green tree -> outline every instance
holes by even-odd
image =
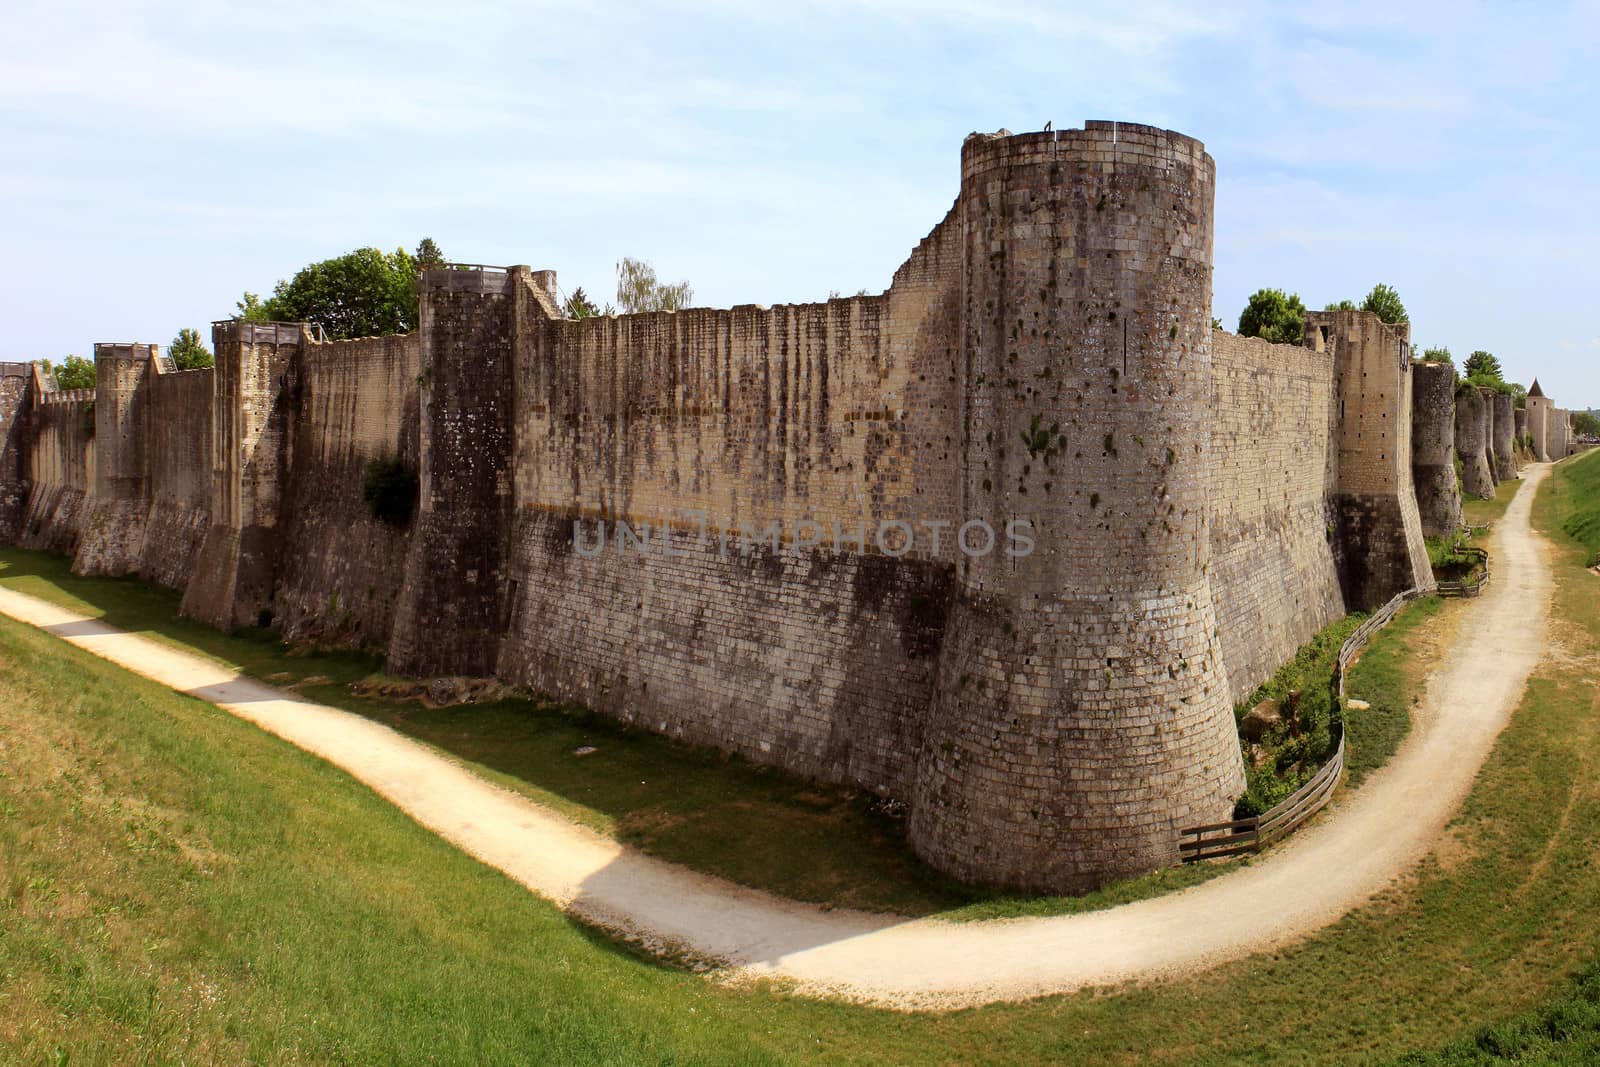
[[[202,344],[197,330],[192,328],[182,328],[169,346],[168,354],[180,370],[189,370],[214,366],[213,353]]]
[[[568,298],[564,305],[565,315],[569,318],[580,319],[598,316],[601,312],[587,296],[583,289],[580,285]]]
[[[1211,318],[1212,330],[1220,330],[1224,329],[1222,321],[1214,316]]]
[[[267,321],[271,318],[268,313],[267,305],[258,294],[246,291],[236,304],[237,312],[231,317],[236,320],[253,321]]]
[[[1444,346],[1426,348],[1423,353],[1423,361],[1448,363],[1453,364],[1453,358],[1450,349]]]
[[[418,243],[413,257],[419,274],[425,270],[441,268],[447,265],[447,261],[442,251],[430,237],[425,237]]]
[[[84,357],[75,354],[67,356],[61,363],[52,366],[49,360],[43,361],[45,370],[53,374],[58,388],[63,390],[95,388],[96,382],[96,374],[94,362]]]
[[[240,304],[241,318],[296,322],[303,321],[320,326],[333,339],[402,333],[415,328],[417,313],[417,261],[402,248],[387,254],[370,247],[306,266],[289,281],[278,282],[270,299],[253,303],[249,292]]]
[[[1464,365],[1464,372],[1469,380],[1482,380],[1476,383],[1488,385],[1502,381],[1502,371],[1499,361],[1489,352],[1482,350],[1475,350],[1467,358]]]
[[[1239,320],[1239,335],[1247,337],[1260,337],[1273,343],[1300,345],[1304,339],[1304,320],[1305,308],[1298,294],[1287,294],[1282,290],[1264,287],[1252,295]]]
[[[1575,431],[1580,435],[1588,437],[1600,436],[1600,418],[1586,411],[1572,413],[1572,418]]]
[[[617,305],[624,314],[645,312],[678,310],[687,307],[694,294],[688,280],[670,284],[660,282],[652,265],[645,261],[625,257],[617,265]]]
[[[1325,311],[1349,311],[1360,310],[1356,304],[1350,300],[1346,299],[1330,303],[1325,306]]]
[[[1409,321],[1408,314],[1395,289],[1388,285],[1380,283],[1375,286],[1362,303],[1360,310],[1374,312],[1383,322],[1392,324]]]

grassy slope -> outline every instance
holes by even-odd
[[[138,1056],[229,1062],[250,1054],[266,1062],[422,1060],[703,1062],[830,1061],[1203,1062],[1360,1059],[1452,1038],[1476,1020],[1507,1018],[1539,1001],[1594,952],[1600,937],[1600,868],[1591,859],[1600,831],[1600,719],[1589,661],[1541,676],[1488,765],[1439,862],[1323,934],[1270,956],[1221,967],[1197,980],[920,1018],[793,1000],[764,989],[731,991],[636,958],[581,930],[501,877],[446,847],[345,776],[210,708],[159,689],[19,626],[0,622],[0,768],[0,846],[6,914],[0,925],[0,1045],[37,1060],[59,1047],[75,1059],[124,1061]],[[1564,635],[1570,655],[1592,654],[1600,632],[1592,574],[1563,566],[1560,611],[1585,621]]]
[[[1344,712],[1347,734],[1346,763],[1349,787],[1358,786],[1373,772],[1389,760],[1409,732],[1411,723],[1410,708],[1421,701],[1427,672],[1436,660],[1427,653],[1424,637],[1425,624],[1460,610],[1461,602],[1453,604],[1435,596],[1421,598],[1406,607],[1367,647],[1346,675],[1346,697],[1368,702],[1368,710],[1348,708]]]
[[[585,824],[665,859],[800,900],[914,915],[939,913],[956,920],[1084,912],[1191,886],[1227,871],[1227,864],[1212,864],[1159,871],[1077,897],[1018,897],[958,884],[920,863],[905,842],[902,821],[884,812],[874,798],[635,730],[574,708],[520,698],[478,705],[429,710],[418,704],[354,696],[348,685],[381,669],[376,657],[346,653],[295,654],[268,631],[252,630],[229,636],[176,617],[177,594],[137,581],[72,576],[65,559],[45,553],[0,548],[0,583],[208,655],[259,678],[323,678],[327,682],[299,687],[307,696],[367,716],[441,749],[503,785],[523,793]],[[1397,655],[1411,656],[1410,649],[1381,634],[1373,649],[1392,647]],[[593,755],[574,757],[580,745],[598,748]],[[1367,752],[1386,760],[1393,746]]]
[[[1567,621],[1560,626],[1566,642],[1583,648],[1587,655],[1568,661],[1559,671],[1546,671],[1530,692],[1530,698],[1554,696],[1574,713],[1574,727],[1581,723],[1586,734],[1600,707],[1600,657],[1593,651],[1600,646],[1600,579],[1577,569],[1594,562],[1600,550],[1600,453],[1592,453],[1557,466],[1536,504],[1534,523],[1556,543],[1561,587],[1558,597],[1558,613]],[[1600,1062],[1600,964],[1591,963],[1573,980],[1567,990],[1526,1014],[1493,1024],[1437,1052],[1406,1056],[1403,1063],[1423,1065],[1458,1065],[1504,1063],[1556,1063],[1584,1065]],[[1569,790],[1566,813],[1581,809],[1592,813],[1597,803],[1597,784],[1591,776]],[[1590,930],[1585,945],[1591,953],[1600,951],[1600,937]],[[1593,863],[1580,854],[1571,858],[1592,878]],[[1587,835],[1590,854],[1596,837],[1593,826]]]

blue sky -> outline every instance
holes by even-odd
[[[263,292],[307,262],[366,245],[411,247],[428,234],[455,260],[557,269],[563,287],[608,296],[620,255],[649,258],[665,278],[689,278],[699,304],[802,302],[887,285],[893,271],[954,200],[961,140],[971,130],[1061,128],[1099,117],[1167,126],[1203,140],[1219,165],[1214,311],[1231,329],[1248,294],[1262,284],[1294,289],[1313,307],[1390,282],[1402,292],[1419,342],[1495,351],[1514,380],[1539,379],[1560,404],[1600,407],[1600,327],[1594,270],[1600,239],[1596,136],[1600,3],[1403,4],[1135,3],[1032,4],[1015,0],[648,4],[436,3],[94,4],[25,0],[6,17],[10,37],[0,69],[0,240],[6,322],[0,360],[86,353],[95,340],[168,341],[179,328],[227,316],[243,289]]]

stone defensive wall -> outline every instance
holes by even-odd
[[[1232,709],[1327,622],[1431,581],[1422,529],[1455,524],[1451,382],[1410,365],[1407,333],[1363,312],[1311,313],[1304,345],[1273,345],[1210,328],[1214,163],[1198,141],[1153,127],[1091,122],[1080,130],[970,136],[961,149],[959,196],[881,294],[816,303],[565,319],[554,273],[521,267],[433,270],[421,278],[418,330],[409,335],[327,342],[304,323],[217,322],[214,370],[174,372],[151,346],[99,345],[92,395],[52,395],[40,374],[0,376],[0,537],[74,553],[80,571],[139,574],[182,589],[184,613],[224,628],[271,622],[292,639],[384,652],[397,673],[495,675],[659,732],[905,801],[911,844],[932,865],[963,879],[1063,893],[1176,861],[1179,828],[1227,819],[1245,782]],[[416,473],[417,500],[410,518],[378,518],[363,497],[364,478],[377,461]]]
[[[1497,482],[1517,478],[1517,465],[1514,452],[1515,426],[1514,399],[1509,393],[1494,391],[1488,399],[1492,405],[1492,418],[1490,448],[1493,457],[1494,475]]]
[[[1495,490],[1494,474],[1488,451],[1491,403],[1484,394],[1491,391],[1462,383],[1456,391],[1456,407],[1455,448],[1462,465],[1460,476],[1464,492],[1479,498],[1493,498]]]
[[[1455,450],[1455,406],[1456,372],[1450,363],[1417,363],[1413,367],[1412,446],[1413,476],[1421,524],[1425,536],[1450,536],[1462,525],[1462,496],[1454,464]]]

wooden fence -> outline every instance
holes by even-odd
[[[1342,720],[1339,724],[1339,740],[1334,754],[1314,776],[1289,797],[1265,813],[1244,819],[1187,828],[1179,831],[1179,854],[1184,863],[1234,856],[1256,851],[1290,833],[1324,807],[1333,796],[1342,780],[1347,750]],[[1412,589],[1398,594],[1362,623],[1341,646],[1337,663],[1337,691],[1342,710],[1347,669],[1373,634],[1389,623],[1404,605],[1421,594],[1420,590]]]

